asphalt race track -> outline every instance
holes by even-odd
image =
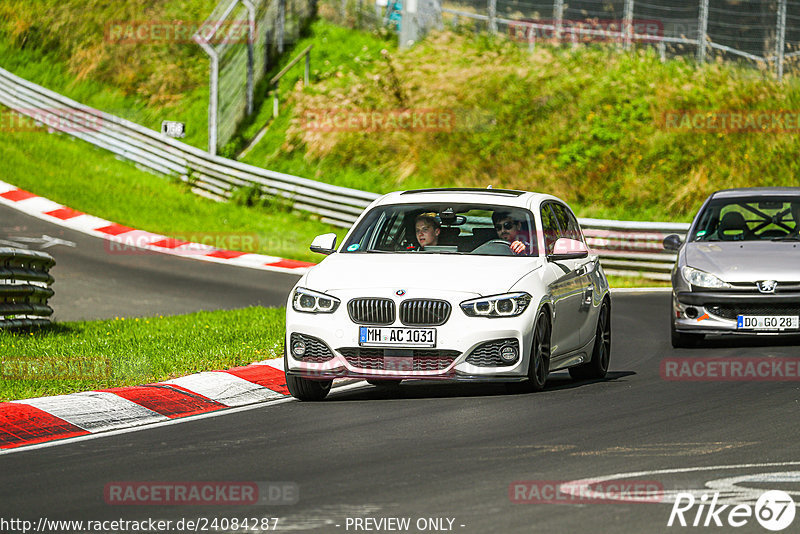
[[[800,491],[799,412],[798,381],[670,381],[661,377],[662,360],[681,357],[699,358],[798,357],[799,339],[715,339],[698,349],[673,350],[669,342],[667,294],[616,295],[613,301],[613,341],[611,371],[607,380],[574,382],[564,373],[553,374],[544,392],[512,395],[501,385],[405,383],[396,389],[381,389],[364,384],[343,387],[318,404],[282,401],[209,417],[0,455],[0,517],[25,519],[128,520],[234,519],[278,517],[278,531],[334,532],[623,533],[701,531],[731,532],[732,527],[667,527],[672,504],[655,502],[571,502],[563,493],[559,504],[512,502],[510,490],[517,481],[537,481],[538,487],[572,480],[620,475],[617,480],[658,485],[664,492],[723,492],[723,497],[753,504],[752,493],[773,489]],[[246,285],[261,280],[265,296],[287,291],[290,279],[275,273],[237,271],[238,279],[227,281],[225,267],[167,257],[106,257],[96,266],[81,251],[92,247],[92,238],[73,235],[60,236],[22,217],[17,218],[29,231],[75,241],[79,246],[59,251],[58,289],[85,287],[101,274],[106,294],[128,291],[134,296],[150,283],[154,288],[123,313],[178,313],[205,299],[208,308],[252,304]],[[181,483],[196,481],[282,483],[298,489],[295,505],[115,505],[106,503],[106,485],[142,481]],[[115,301],[99,295],[98,301],[80,300],[71,315],[102,316]],[[226,295],[223,284],[203,294],[180,298],[184,291],[161,292],[158,288],[181,287],[186,291],[214,280],[242,291]],[[376,527],[388,518],[409,518],[410,528],[403,530]],[[753,518],[735,532],[769,532]],[[67,299],[81,294],[62,290],[59,315]],[[799,518],[784,532],[796,532]],[[227,527],[219,531],[258,532]],[[693,522],[697,505],[685,517]],[[5,225],[12,215],[2,210]],[[376,520],[355,524],[355,518]]]
[[[203,310],[232,309],[255,305],[284,306],[289,291],[298,279],[297,275],[276,273],[200,261],[147,251],[119,253],[110,248],[107,241],[40,220],[0,204],[0,246],[25,246],[51,254],[58,264],[50,271],[56,280],[52,286],[56,294],[48,301],[54,310],[53,319],[61,321],[98,319],[104,318],[183,314]]]

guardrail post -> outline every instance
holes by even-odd
[[[529,53],[533,53],[535,49],[536,41],[536,34],[537,28],[532,26],[528,26],[527,30],[528,40],[528,49]]]
[[[218,110],[219,96],[218,92],[219,82],[219,59],[216,54],[211,58],[210,65],[209,98],[208,121],[208,153],[214,157],[217,153],[218,125]]]
[[[254,47],[256,39],[256,18],[255,5],[249,0],[242,0],[248,11],[247,50],[247,69],[246,92],[246,110],[247,115],[252,114],[254,107]]]
[[[554,7],[554,35],[556,43],[560,43],[562,38],[563,14],[564,0],[555,0]]]
[[[624,49],[629,50],[631,46],[633,37],[633,24],[634,4],[634,0],[625,0],[623,21],[624,31]]]
[[[786,18],[787,4],[786,0],[778,0],[777,30],[776,49],[776,73],[778,82],[782,81],[784,64],[785,45],[786,23]]]
[[[497,34],[497,16],[496,14],[497,0],[488,0],[488,30],[490,34]]]
[[[700,64],[704,63],[706,58],[707,40],[708,12],[708,8],[709,0],[700,0],[700,4],[698,26],[698,43],[697,60]]]
[[[419,37],[419,28],[417,19],[418,5],[418,0],[402,0],[402,7],[399,36],[399,46],[401,49],[406,48],[417,41]]]

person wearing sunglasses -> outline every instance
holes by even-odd
[[[512,252],[516,254],[523,254],[530,249],[526,234],[521,229],[521,222],[513,218],[511,213],[500,211],[493,213],[492,220],[499,239],[501,239],[507,242]]]

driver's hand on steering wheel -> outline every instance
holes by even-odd
[[[525,252],[526,248],[526,245],[521,241],[517,240],[509,244],[510,249],[516,254],[521,254]]]

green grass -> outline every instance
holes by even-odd
[[[321,18],[310,25],[308,34],[293,45],[266,78],[270,78],[307,46],[312,45],[310,65],[310,87],[326,80],[348,76],[352,73],[363,75],[374,70],[376,64],[382,62],[381,50],[396,51],[396,38],[383,32],[354,30],[339,26]],[[245,124],[236,140],[236,150],[230,150],[231,155],[239,150],[258,133],[263,126],[269,124],[269,128],[264,138],[243,161],[281,172],[328,181],[322,174],[327,171],[343,174],[349,173],[347,169],[326,168],[321,170],[315,165],[308,165],[300,153],[286,154],[286,133],[291,121],[298,119],[293,112],[293,92],[302,89],[304,62],[300,61],[281,78],[278,87],[280,110],[278,118],[273,121],[272,98],[268,93],[269,87],[263,87],[260,94],[265,98],[253,118]],[[362,173],[354,183],[361,184],[368,177]]]
[[[151,383],[207,370],[220,370],[282,356],[285,319],[285,309],[253,307],[239,310],[202,312],[176,316],[61,323],[28,331],[0,331],[0,401],[4,401],[113,387]]]
[[[115,24],[139,23],[172,27],[178,22],[194,23],[203,21],[217,4],[217,0],[122,0],[110,3],[96,0],[63,1],[57,0],[38,0],[34,2],[6,0],[0,6],[0,66],[22,77],[90,106],[128,119],[158,131],[162,120],[174,120],[187,123],[186,143],[207,149],[208,59],[194,42],[173,42],[169,39],[139,43],[120,42],[113,39],[109,30]]]
[[[199,84],[187,90],[178,97],[156,105],[143,95],[127,94],[123,89],[105,82],[88,79],[76,79],[66,66],[36,50],[19,50],[0,40],[0,56],[3,60],[0,66],[21,77],[64,95],[80,103],[129,120],[156,131],[160,131],[162,120],[180,121],[186,124],[186,137],[180,140],[205,151],[208,147],[208,89],[207,84]]]
[[[656,280],[650,279],[643,276],[633,276],[629,277],[625,276],[619,276],[607,275],[608,280],[611,288],[625,288],[648,287],[671,287],[671,281]]]
[[[0,149],[3,155],[3,173],[2,180],[83,212],[125,225],[157,233],[185,239],[207,233],[225,240],[217,246],[224,248],[238,236],[248,237],[255,246],[243,251],[273,255],[314,262],[320,261],[322,256],[310,252],[308,248],[313,237],[322,233],[335,232],[343,238],[344,230],[320,222],[309,215],[292,211],[279,202],[251,207],[229,203],[219,203],[191,194],[185,185],[137,169],[129,163],[118,160],[109,153],[62,134],[48,134],[44,129],[30,132],[9,132],[0,138]]]

